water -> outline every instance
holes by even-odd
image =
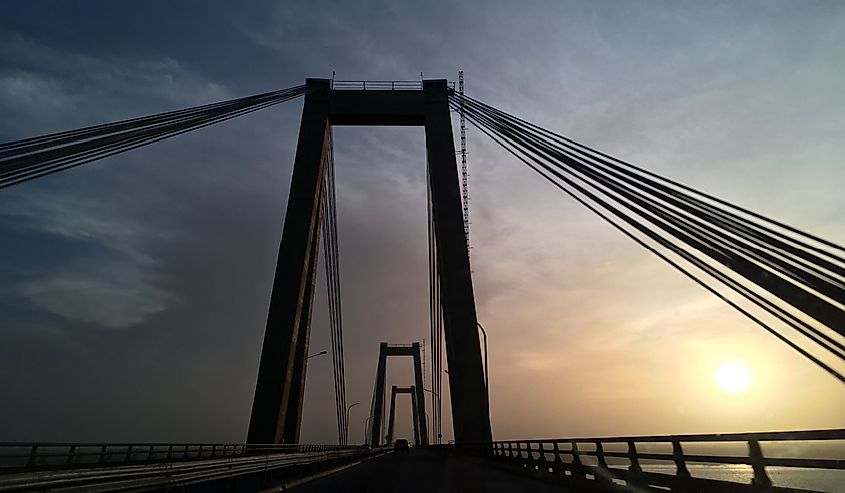
[[[771,466],[765,469],[774,486],[786,487],[833,493],[840,493],[845,492],[845,470],[836,470],[784,467]],[[687,467],[691,475],[696,477],[750,484],[753,475],[752,466],[744,465],[716,464],[688,464]],[[670,464],[660,465],[645,465],[641,466],[644,471],[671,475],[675,475],[675,466]]]

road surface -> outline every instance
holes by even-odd
[[[417,492],[511,492],[544,493],[549,492],[562,493],[562,488],[493,467],[488,467],[479,459],[458,456],[450,453],[412,448],[410,453],[392,453],[365,461],[361,464],[293,489],[296,493],[312,493],[333,492],[348,493]]]

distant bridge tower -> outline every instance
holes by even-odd
[[[397,394],[410,394],[412,402],[412,417],[414,432],[414,445],[428,445],[427,439],[422,435],[420,430],[424,428],[425,424],[425,414],[420,415],[418,408],[418,398],[415,386],[403,387],[398,387],[393,384],[391,392],[391,400],[389,414],[388,429],[386,439],[386,445],[393,443],[395,424],[395,404]]]
[[[414,416],[423,416],[420,423],[414,422],[417,445],[428,445],[428,435],[427,424],[425,420],[425,401],[423,383],[421,348],[419,343],[415,342],[410,345],[392,345],[382,342],[380,346],[375,385],[371,411],[372,415],[372,423],[370,431],[370,445],[375,446],[381,445],[381,429],[384,418],[382,414],[384,399],[386,376],[386,368],[387,358],[393,356],[405,356],[413,358],[414,374],[414,385],[409,388],[415,389],[415,394],[412,398],[414,409]],[[393,397],[392,395],[391,408],[393,407]],[[390,426],[392,430],[392,417],[391,417]],[[392,431],[387,435],[392,437]],[[387,439],[389,445],[391,440]]]
[[[321,200],[331,125],[350,125],[424,126],[430,170],[429,178],[441,283],[445,338],[455,439],[457,444],[478,444],[491,442],[488,400],[485,386],[466,236],[464,230],[461,196],[448,99],[449,89],[446,80],[424,80],[421,90],[335,90],[328,79],[308,79],[291,184],[268,316],[248,434],[249,443],[297,443],[299,439],[308,345],[318,252],[319,226],[323,205]]]

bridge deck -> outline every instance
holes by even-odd
[[[303,493],[334,492],[376,493],[401,491],[406,492],[472,492],[476,491],[493,492],[510,492],[515,491],[535,493],[555,492],[559,493],[567,491],[556,486],[491,467],[480,460],[452,454],[414,448],[408,453],[392,453],[367,460],[361,464],[298,487],[295,491]]]

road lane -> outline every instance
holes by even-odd
[[[478,459],[463,457],[445,452],[438,452],[413,448],[409,453],[392,453],[369,460],[359,465],[296,488],[292,491],[299,493],[339,492],[344,493],[425,492],[511,492],[544,493],[551,492],[562,493],[562,489],[546,483],[495,468],[487,467]]]

